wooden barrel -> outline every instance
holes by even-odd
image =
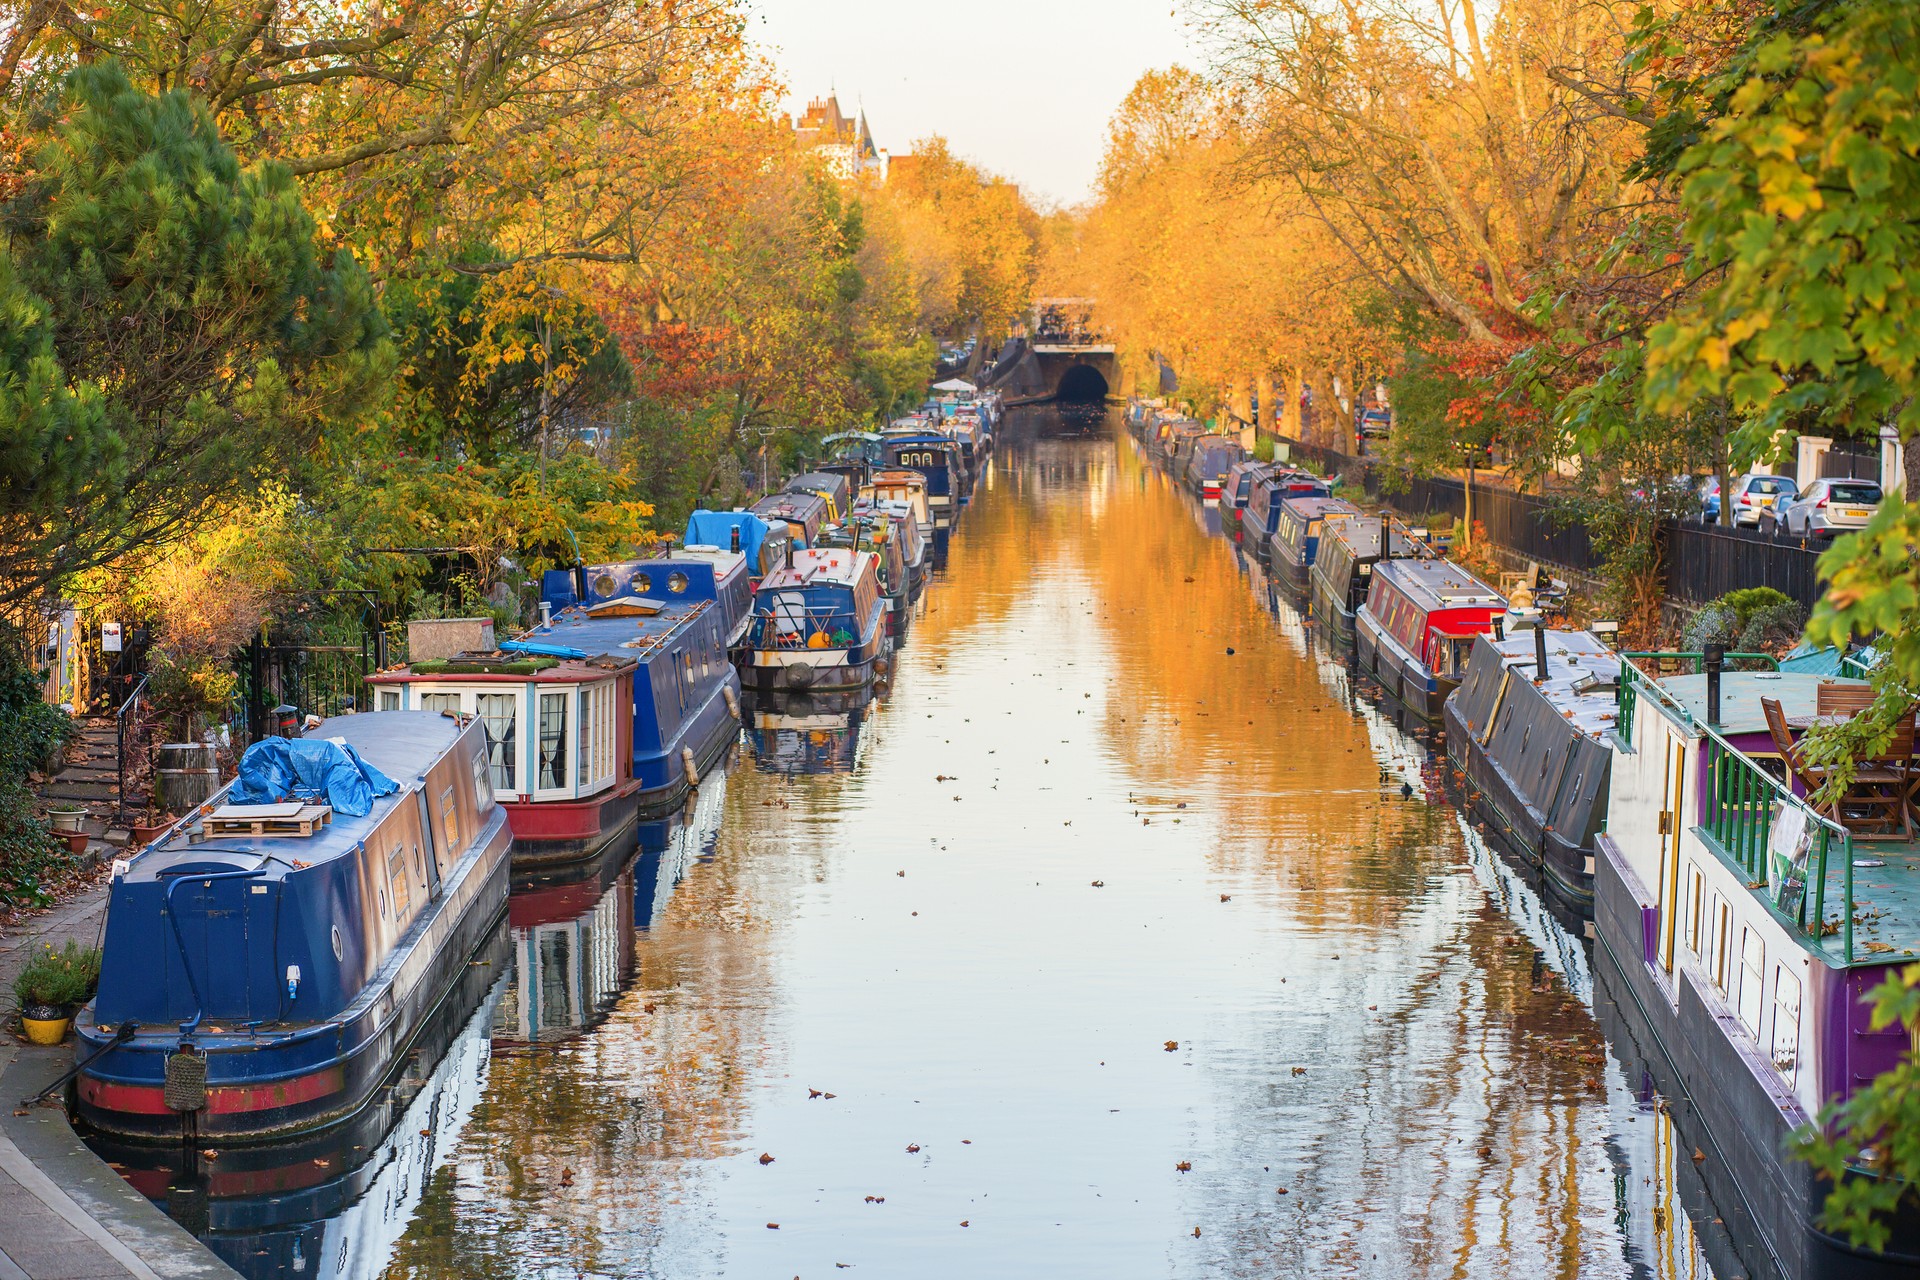
[[[163,744],[159,747],[159,767],[157,771],[157,801],[163,810],[181,816],[207,800],[219,789],[220,781],[216,746],[209,743],[190,742]]]

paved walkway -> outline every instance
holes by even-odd
[[[38,946],[49,945],[58,950],[69,940],[76,940],[84,946],[99,945],[110,886],[103,884],[85,891],[73,899],[27,921],[21,927],[0,933],[0,1010],[10,1011],[14,1005],[12,984]]]
[[[0,1280],[238,1280],[235,1272],[132,1188],[79,1141],[58,1104],[21,1109],[20,1100],[37,1092],[72,1064],[71,1048],[43,1049],[9,1045],[0,1049],[0,1216]]]

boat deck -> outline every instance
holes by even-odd
[[[1886,840],[1856,841],[1853,847],[1853,945],[1856,964],[1920,956],[1920,839],[1900,841]]]

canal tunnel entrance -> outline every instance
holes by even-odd
[[[1061,376],[1057,392],[1057,401],[1075,403],[1098,403],[1105,399],[1109,391],[1108,381],[1096,368],[1086,364],[1076,364],[1067,369]]]

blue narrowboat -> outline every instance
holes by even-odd
[[[84,1065],[76,1089],[78,1113],[108,1135],[206,1144],[278,1138],[342,1122],[359,1112],[416,1041],[501,917],[507,899],[510,827],[492,791],[485,727],[477,720],[418,712],[374,713],[330,719],[301,740],[268,739],[250,747],[230,788],[128,863],[116,865],[111,886],[98,994],[75,1021]]]
[[[958,463],[958,445],[950,438],[936,431],[915,429],[901,434],[889,434],[885,439],[888,468],[918,471],[926,478],[926,497],[935,530],[950,529],[958,515],[962,473]]]
[[[876,557],[870,552],[834,549],[796,551],[793,566],[765,578],[755,596],[755,615],[743,661],[743,674],[756,688],[792,690],[858,688],[869,683],[885,642],[884,611]]]
[[[844,523],[827,527],[821,534],[821,547],[840,548],[869,552],[876,557],[879,585],[886,617],[886,628],[889,635],[896,635],[904,626],[912,585],[912,581],[901,540],[892,519],[868,508],[863,516],[851,517]]]
[[[1243,534],[1242,541],[1263,565],[1269,560],[1269,545],[1279,526],[1281,503],[1288,498],[1298,496],[1330,496],[1330,490],[1323,480],[1303,472],[1280,468],[1252,484],[1246,504],[1239,514]]]
[[[1253,459],[1242,459],[1231,468],[1222,484],[1220,502],[1223,511],[1230,510],[1236,513],[1246,507],[1255,483],[1270,477],[1276,468],[1274,464]],[[1233,520],[1233,535],[1237,541],[1241,536],[1237,518]]]
[[[1358,508],[1343,500],[1324,496],[1294,496],[1281,499],[1275,531],[1269,542],[1269,559],[1275,579],[1299,602],[1305,602],[1310,586],[1309,575],[1319,546],[1323,529],[1330,523],[1357,517],[1361,514]]]
[[[885,465],[883,437],[874,432],[850,431],[827,436],[822,441],[822,447],[832,450],[831,455],[814,470],[844,475],[856,493],[868,483],[874,471]]]
[[[1230,472],[1243,456],[1238,438],[1221,435],[1204,437],[1194,442],[1186,461],[1183,478],[1186,487],[1208,505],[1217,505],[1221,502],[1224,484]]]

